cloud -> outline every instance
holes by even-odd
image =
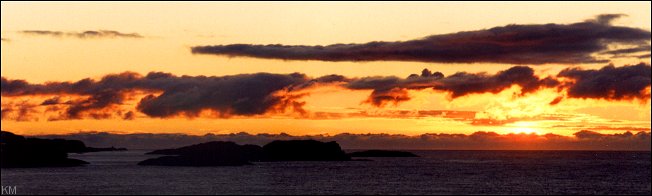
[[[71,102],[67,102],[65,103],[61,100],[62,98],[58,96],[56,96],[45,100],[41,103],[41,105],[46,106],[51,105],[68,104]]]
[[[409,90],[431,89],[449,93],[451,98],[455,98],[472,94],[492,93],[496,94],[515,85],[521,87],[520,92],[521,96],[531,93],[543,88],[552,88],[567,89],[567,96],[571,98],[585,98],[615,100],[630,100],[634,99],[647,100],[651,98],[649,90],[651,77],[649,64],[641,63],[637,65],[627,65],[620,67],[608,65],[598,70],[584,70],[577,68],[569,68],[560,72],[556,78],[550,77],[543,78],[536,76],[532,68],[523,66],[516,66],[499,72],[495,74],[459,72],[449,76],[445,76],[439,72],[432,73],[429,69],[424,69],[420,75],[413,74],[404,79],[392,76],[386,77],[366,77],[355,79],[349,79],[345,85],[346,88],[354,90],[373,90],[366,103],[382,107],[389,103],[396,104],[410,100]],[[564,94],[562,94],[549,104],[556,105],[563,100]],[[559,78],[565,78],[572,79],[572,81],[560,81]]]
[[[91,30],[80,32],[66,32],[60,31],[38,30],[24,30],[18,32],[27,35],[47,36],[56,37],[73,37],[82,39],[101,38],[143,38],[145,37],[137,33],[122,33],[117,31],[111,30]]]
[[[470,121],[474,119],[477,112],[473,111],[442,110],[401,110],[385,109],[387,110],[375,111],[361,110],[346,112],[315,112],[310,114],[308,118],[317,120],[324,119],[358,118],[399,118],[403,119],[410,118],[419,118],[432,117],[445,118],[462,121]]]
[[[230,134],[208,134],[201,136],[197,136],[181,134],[154,134],[146,133],[124,134],[114,134],[103,132],[90,132],[62,135],[45,135],[36,137],[49,138],[60,138],[80,140],[90,146],[104,147],[113,146],[134,149],[151,149],[172,148],[210,141],[232,141],[242,144],[253,144],[262,145],[274,140],[307,139],[314,139],[324,141],[336,141],[345,149],[395,149],[428,150],[442,149],[451,150],[626,150],[649,151],[651,143],[650,132],[639,132],[635,134],[630,132],[611,134],[605,134],[589,131],[580,131],[571,136],[565,136],[553,134],[540,135],[530,134],[500,134],[493,132],[476,132],[468,135],[464,134],[436,134],[432,133],[412,136],[397,134],[357,134],[345,133],[334,135],[316,135],[294,136],[283,133],[279,134],[258,134],[254,135],[243,132]]]
[[[9,42],[12,40],[5,38],[1,38],[1,41],[4,42]]]
[[[192,47],[192,54],[205,54],[291,60],[350,61],[405,61],[428,62],[457,63],[497,63],[520,64],[542,64],[555,63],[566,64],[589,63],[604,63],[610,60],[595,57],[594,54],[607,51],[609,45],[630,45],[649,48],[651,33],[642,29],[612,25],[611,21],[625,15],[619,14],[598,15],[595,19],[569,24],[544,24],[510,25],[480,30],[428,36],[424,38],[405,41],[388,42],[380,41],[358,44],[336,44],[323,46],[291,45],[274,44],[270,45],[239,44],[204,46],[198,46]]]
[[[449,76],[425,69],[419,74],[413,74],[405,78],[399,78],[394,76],[350,78],[339,75],[329,75],[313,78],[300,73],[282,74],[261,73],[224,76],[176,76],[170,73],[152,72],[144,76],[133,72],[107,75],[98,80],[88,78],[73,82],[48,82],[41,84],[32,84],[24,80],[10,80],[2,77],[1,88],[3,99],[3,116],[16,116],[20,103],[7,103],[5,98],[37,96],[43,98],[37,103],[30,103],[34,107],[46,107],[46,112],[54,112],[59,115],[48,119],[57,120],[92,118],[96,119],[115,118],[132,119],[136,117],[135,111],[150,117],[161,118],[180,116],[191,117],[207,116],[224,118],[232,116],[252,116],[268,114],[288,114],[308,118],[337,118],[351,116],[351,114],[319,113],[311,113],[303,109],[305,103],[301,99],[310,92],[305,89],[327,86],[338,86],[350,90],[371,90],[371,94],[364,102],[380,107],[390,104],[399,104],[411,99],[410,91],[428,89],[448,93],[452,99],[473,94],[492,93],[499,93],[514,86],[520,87],[517,96],[523,96],[547,88],[555,88],[560,95],[549,103],[555,105],[568,98],[619,100],[650,100],[650,65],[642,64],[617,67],[609,65],[597,70],[585,70],[577,68],[570,68],[562,71],[555,77],[538,77],[531,67],[517,66],[492,74],[459,72]],[[483,119],[471,124],[505,124],[519,119],[509,119],[502,121]],[[39,112],[31,109],[22,111]],[[135,102],[136,106],[127,105]]]
[[[648,59],[652,56],[651,55],[650,53],[646,54],[636,56],[637,58],[642,59]]]
[[[180,114],[184,114],[188,116],[198,116],[201,111],[207,109],[220,112],[223,115],[233,114],[242,115],[250,115],[263,114],[284,101],[294,102],[291,100],[285,100],[285,98],[290,98],[275,93],[289,88],[293,85],[298,85],[304,83],[308,80],[306,76],[302,74],[290,74],[286,75],[274,74],[260,73],[258,74],[203,78],[177,78],[173,77],[157,78],[154,80],[165,80],[166,85],[171,87],[158,96],[149,95],[142,99],[138,105],[138,110],[152,117],[165,117]]]
[[[88,113],[91,117],[97,119],[101,119],[110,118],[114,112],[121,112],[117,108],[114,110],[106,111],[111,106],[118,105],[124,102],[125,98],[124,94],[118,91],[109,90],[105,90],[92,95],[89,98],[71,103],[71,105],[66,111],[65,119],[79,119],[83,118],[82,114],[89,111],[93,112]]]
[[[613,100],[622,100],[635,99],[646,100],[650,99],[650,93],[648,89],[651,84],[651,68],[649,64],[640,63],[642,64],[617,67],[610,65],[606,66],[598,70],[585,70],[578,68],[568,68],[561,71],[557,77],[573,79],[564,86],[568,89],[568,96],[574,98],[587,98]]]
[[[215,112],[224,117],[231,115],[240,115],[249,116],[282,111],[289,108],[300,112],[302,104],[295,100],[302,96],[298,94],[291,94],[291,91],[307,88],[307,83],[312,82],[308,77],[302,74],[271,74],[267,73],[249,74],[217,77],[195,76],[175,76],[168,73],[152,72],[145,76],[129,72],[108,75],[97,81],[90,79],[85,79],[75,82],[49,82],[42,84],[31,84],[23,80],[9,80],[2,77],[2,96],[8,97],[38,95],[53,95],[58,96],[63,94],[83,96],[83,98],[68,101],[64,103],[57,97],[46,100],[40,105],[68,105],[64,115],[59,119],[75,119],[90,116],[94,118],[108,118],[112,116],[111,112],[115,113],[119,106],[129,99],[129,94],[139,91],[145,93],[145,97],[141,99],[136,107],[139,111],[151,117],[169,117],[179,115],[194,117],[206,110]],[[110,111],[102,111],[107,109],[114,109]]]
[[[485,93],[498,93],[514,85],[520,86],[522,95],[533,92],[544,87],[554,87],[559,84],[555,79],[549,78],[540,78],[534,74],[534,69],[523,66],[516,66],[499,72],[494,75],[490,75],[485,73],[475,73],[459,72],[446,77],[442,73],[438,72],[432,73],[429,69],[424,69],[420,75],[413,74],[406,78],[402,79],[395,77],[368,77],[350,81],[345,87],[356,90],[363,89],[372,89],[373,91],[367,102],[377,106],[382,106],[389,102],[396,104],[400,102],[409,100],[408,90],[418,90],[430,88],[431,89],[450,93],[452,98],[456,98],[470,94]]]
[[[38,114],[37,105],[29,103],[26,101],[19,101],[18,103],[6,104],[2,104],[1,116],[1,120],[10,119],[17,121],[26,121],[37,120],[39,119]]]
[[[123,117],[123,120],[134,120],[136,118],[136,114],[132,111],[128,111]]]
[[[606,25],[610,25],[612,22],[613,21],[621,17],[626,16],[628,16],[625,14],[602,14],[595,17],[597,18],[594,19],[590,19],[585,21],[588,22]]]
[[[642,45],[644,46],[640,46],[628,48],[613,50],[603,52],[602,54],[609,54],[614,56],[612,57],[631,56],[630,54],[634,53],[645,52],[649,52],[652,50],[650,45]]]

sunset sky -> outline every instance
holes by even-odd
[[[383,133],[413,135],[428,133],[469,134],[476,132],[556,134],[567,136],[582,130],[607,134],[650,131],[650,42],[651,2],[524,2],[511,3],[481,2],[301,2],[192,2],[149,3],[143,2],[1,2],[1,20],[2,130],[27,135],[76,133],[82,131],[97,131],[117,133],[184,133],[192,135],[238,133],[285,133],[296,135],[355,133]]]

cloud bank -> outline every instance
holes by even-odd
[[[438,72],[432,73],[429,69],[424,69],[420,75],[413,74],[404,79],[393,77],[367,77],[351,81],[346,86],[351,89],[371,89],[373,91],[369,98],[368,102],[378,106],[382,106],[389,102],[396,104],[400,102],[409,100],[408,90],[417,90],[429,88],[440,91],[448,92],[452,98],[455,98],[471,94],[492,93],[498,93],[514,85],[521,86],[521,94],[530,93],[544,87],[555,87],[560,83],[553,78],[540,78],[534,74],[534,69],[523,66],[516,66],[500,72],[494,75],[490,75],[485,73],[475,73],[459,72],[446,77],[443,73]]]
[[[233,141],[240,144],[253,144],[262,145],[274,140],[313,139],[324,141],[337,141],[344,149],[395,149],[428,150],[442,149],[449,150],[625,150],[650,151],[651,140],[650,132],[603,134],[591,131],[580,131],[571,136],[565,136],[553,134],[540,135],[528,134],[499,134],[492,132],[477,132],[468,135],[462,134],[426,134],[411,136],[396,134],[354,134],[346,133],[334,135],[318,135],[296,136],[285,134],[258,134],[254,135],[243,132],[231,134],[208,134],[201,136],[197,136],[182,134],[150,134],[146,133],[126,134],[114,134],[103,132],[90,132],[62,135],[47,135],[35,136],[42,138],[60,138],[80,140],[90,146],[103,147],[113,146],[118,147],[125,147],[131,149],[151,149],[174,148],[209,141]]]
[[[88,78],[73,82],[48,82],[41,84],[32,84],[23,80],[11,80],[3,77],[1,83],[1,91],[4,98],[37,96],[48,97],[38,104],[11,101],[3,98],[1,118],[6,119],[12,116],[23,119],[35,112],[37,107],[45,107],[47,111],[60,114],[48,120],[57,120],[91,118],[99,119],[117,117],[133,120],[137,111],[149,117],[162,118],[181,116],[197,117],[206,112],[212,113],[214,117],[249,116],[289,112],[305,116],[308,112],[301,107],[306,104],[300,99],[309,93],[305,89],[334,85],[350,90],[370,90],[371,94],[365,102],[380,107],[390,103],[397,104],[410,100],[409,91],[429,89],[449,94],[452,99],[473,94],[498,93],[515,86],[520,87],[520,97],[541,89],[548,88],[558,89],[559,97],[550,104],[557,104],[565,98],[600,99],[615,101],[622,100],[637,100],[646,101],[650,99],[650,65],[642,64],[617,67],[609,65],[597,70],[585,70],[577,68],[570,68],[562,71],[555,77],[542,78],[534,74],[534,70],[530,67],[516,66],[493,74],[460,72],[447,76],[441,73],[424,69],[420,75],[413,74],[405,78],[391,77],[373,77],[349,78],[339,75],[328,75],[316,78],[312,78],[300,73],[282,74],[261,73],[224,76],[176,76],[170,73],[152,72],[144,76],[133,72],[107,75],[98,80]],[[123,106],[140,96],[135,107],[125,110]]]
[[[266,113],[272,111],[283,111],[288,108],[295,108],[299,111],[301,103],[294,101],[301,96],[288,93],[293,90],[294,86],[305,85],[310,81],[305,75],[296,73],[292,74],[271,74],[267,73],[247,74],[217,77],[195,76],[175,76],[169,73],[151,72],[145,76],[130,72],[107,75],[98,81],[91,79],[85,79],[75,82],[50,82],[42,84],[31,84],[23,80],[8,80],[2,77],[2,96],[8,97],[38,95],[56,96],[45,101],[40,105],[49,106],[67,106],[62,116],[63,119],[77,119],[89,116],[95,118],[109,118],[112,113],[121,112],[117,107],[130,100],[131,94],[138,92],[147,94],[139,102],[135,109],[151,117],[169,117],[179,115],[194,117],[199,115],[202,111],[207,110],[218,112],[221,116],[238,115],[248,116]],[[78,95],[86,97],[75,100],[61,101],[58,95]]]
[[[18,32],[26,35],[41,36],[62,37],[72,37],[82,39],[88,39],[111,38],[146,38],[138,33],[123,33],[118,31],[110,30],[89,30],[81,32],[66,32],[60,31],[38,30],[24,30]]]
[[[642,29],[612,25],[611,22],[624,15],[618,14],[600,15],[593,19],[571,24],[546,24],[510,25],[480,30],[428,36],[424,38],[414,40],[390,42],[379,41],[357,44],[336,44],[323,46],[291,45],[274,44],[270,45],[242,44],[195,46],[190,50],[195,54],[204,54],[290,60],[351,61],[403,61],[457,63],[496,63],[519,64],[544,64],[553,63],[566,64],[589,63],[602,63],[610,61],[593,55],[603,53],[622,56],[631,55],[643,51],[649,51],[651,32]],[[625,45],[631,48],[616,50],[609,50],[610,45]]]
[[[618,67],[612,65],[606,66],[598,70],[584,70],[577,68],[569,68],[561,71],[558,75],[558,77],[571,79],[575,81],[568,83],[568,96],[576,98],[589,98],[613,100],[618,100],[638,98],[644,100],[650,98],[649,88],[651,84],[651,76],[652,74],[650,66],[642,63],[637,65]]]

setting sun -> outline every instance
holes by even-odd
[[[510,130],[511,129],[513,133],[522,134],[534,134],[541,135],[542,133],[538,130],[536,128],[536,123],[532,122],[517,122],[510,126]]]

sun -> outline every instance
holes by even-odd
[[[521,134],[535,134],[539,135],[539,132],[536,130],[532,128],[524,127],[520,127],[518,128],[514,128],[513,131],[514,133]]]
[[[533,127],[537,127],[535,122],[517,122],[510,126],[511,130],[511,132],[518,134],[535,134],[540,135],[540,134],[539,130],[538,130]]]

